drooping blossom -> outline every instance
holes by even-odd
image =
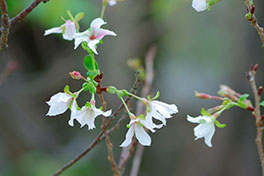
[[[54,33],[62,33],[63,39],[71,41],[72,40],[73,40],[75,34],[77,29],[77,27],[74,22],[70,21],[72,20],[67,20],[64,24],[59,27],[55,27],[47,30],[45,30],[44,36]]]
[[[167,104],[163,102],[155,100],[150,100],[144,99],[146,100],[143,100],[147,106],[147,118],[151,118],[152,117],[162,122],[163,125],[166,125],[166,119],[172,117],[172,114],[174,114],[178,112],[178,109],[176,105],[174,104]],[[151,121],[153,120],[151,119],[150,119]]]
[[[92,21],[89,29],[81,33],[76,33],[74,36],[75,41],[74,43],[75,45],[74,49],[75,49],[83,42],[87,42],[89,48],[96,54],[98,54],[96,50],[96,46],[100,41],[103,37],[107,35],[116,36],[116,33],[112,32],[114,31],[111,31],[104,29],[101,28],[102,24],[103,25],[107,23],[101,18],[97,18]]]
[[[207,1],[205,0],[193,0],[192,3],[192,7],[198,12],[200,12],[206,10],[208,8]]]
[[[133,136],[135,135],[137,140],[140,141],[138,142],[144,146],[150,146],[151,144],[151,138],[145,130],[144,127],[148,129],[153,132],[155,132],[155,131],[152,125],[147,122],[146,120],[139,118],[134,118],[133,120],[132,118],[129,124],[129,128],[126,134],[126,138],[124,142],[119,146],[122,147],[127,147],[132,141]]]
[[[64,113],[69,107],[69,106],[73,100],[73,97],[70,95],[66,93],[59,92],[51,97],[49,101],[45,102],[50,106],[48,113],[47,112],[47,116],[55,116]]]
[[[101,110],[96,108],[95,105],[95,101],[93,100],[91,100],[90,104],[90,108],[89,106],[83,106],[80,111],[78,109],[77,111],[77,106],[73,106],[72,104],[72,109],[71,117],[68,123],[69,123],[70,126],[73,126],[74,124],[74,119],[76,119],[81,125],[81,127],[88,125],[88,129],[90,130],[95,128],[95,124],[94,124],[96,116],[102,115],[106,117],[110,116],[112,112],[112,110],[107,110],[109,111],[104,112]]]
[[[212,145],[211,141],[213,136],[215,132],[215,121],[214,117],[204,116],[199,116],[195,118],[191,117],[192,116],[187,115],[187,120],[192,123],[198,123],[199,125],[194,128],[194,135],[196,136],[195,140],[202,138],[204,138],[204,143],[210,147],[212,147]]]

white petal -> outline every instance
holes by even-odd
[[[151,115],[152,116],[156,119],[161,121],[164,125],[166,125],[166,121],[165,117],[164,117],[158,112],[154,109],[151,109],[150,113]]]
[[[90,26],[94,34],[95,32],[96,34],[96,31],[103,25],[107,23],[105,22],[104,21],[102,18],[97,18],[92,21]]]
[[[150,131],[154,133],[156,131],[154,129],[156,126],[152,121],[146,120],[147,118],[145,120],[141,119],[139,119],[139,124],[140,122],[143,126],[144,124],[144,128],[145,127],[150,130]]]
[[[194,133],[196,137],[196,139],[198,139],[206,136],[212,132],[213,130],[214,132],[214,122],[209,122],[211,123],[200,124],[194,128]]]
[[[72,98],[72,96],[65,93],[60,93],[62,92],[58,93],[52,96],[50,100],[47,102],[46,103],[50,106],[49,110],[47,114],[47,116],[56,116],[56,115],[64,113],[68,108],[71,102]]]
[[[207,4],[206,0],[193,0],[192,3],[192,7],[198,12],[199,12],[203,11],[207,9]]]
[[[126,138],[124,142],[119,146],[122,147],[127,147],[132,141],[132,139],[134,135],[135,129],[134,130],[134,125],[131,125],[126,134]]]
[[[77,109],[77,104],[76,100],[74,100],[71,106],[71,112],[70,121],[69,119],[68,123],[70,126],[74,126],[74,119],[77,119],[79,115],[79,111]]]
[[[213,125],[211,130],[210,131],[204,138],[205,143],[210,147],[212,147],[211,141],[213,136],[215,132],[215,126]]]
[[[82,42],[86,41],[87,43],[89,40],[90,33],[89,30],[87,30],[81,33],[75,33],[74,36],[75,41],[74,42],[75,47],[73,48],[76,49]]]
[[[150,146],[151,144],[151,139],[147,132],[144,130],[144,128],[136,123],[134,125],[135,129],[135,133],[137,140],[138,138],[139,143],[143,145],[144,146]]]
[[[67,20],[64,26],[65,26],[65,31],[63,35],[63,38],[66,40],[71,40],[69,41],[73,40],[74,36],[76,32],[76,30],[75,23],[69,20]]]
[[[150,102],[152,103],[151,104],[154,106],[155,106],[156,109],[167,118],[171,117],[170,115],[178,112],[178,109],[176,105],[174,104],[167,104],[163,102],[155,100]]]
[[[88,42],[88,47],[96,54],[98,54],[96,50],[96,46],[99,42],[99,40],[93,40]]]
[[[110,6],[112,6],[116,4],[117,3],[116,0],[109,0],[108,2]]]
[[[104,29],[99,29],[98,28],[97,33],[96,39],[100,40],[105,36],[107,35],[116,36],[116,33],[112,31]]]
[[[94,125],[95,120],[95,116],[96,117],[94,112],[93,109],[83,106],[81,110],[81,112],[79,116],[79,118],[75,119],[81,124],[81,128],[82,127],[86,125],[88,125],[88,129],[90,130],[95,128],[95,123]]]
[[[187,116],[187,120],[192,123],[200,123],[200,120],[204,119],[202,118],[204,117],[200,116],[194,118],[188,115]]]
[[[62,33],[62,31],[61,27],[56,27],[46,30],[45,31],[44,36],[54,33]]]

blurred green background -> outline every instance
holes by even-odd
[[[252,99],[251,90],[245,75],[251,63],[259,63],[257,78],[259,85],[263,84],[264,62],[264,51],[257,33],[244,17],[246,10],[243,1],[231,1],[223,0],[215,5],[209,12],[197,13],[191,6],[191,0],[126,0],[114,6],[106,8],[105,19],[108,23],[104,28],[115,31],[118,37],[106,37],[103,44],[98,47],[99,54],[96,58],[101,69],[105,73],[103,84],[129,89],[134,81],[134,72],[126,66],[127,59],[137,57],[144,59],[145,54],[152,44],[156,44],[158,48],[155,64],[156,76],[153,87],[155,91],[160,90],[161,94],[159,99],[168,103],[175,103],[181,111],[168,121],[167,126],[151,135],[153,144],[145,149],[139,176],[146,176],[175,175],[186,176],[194,175],[199,176],[235,176],[260,175],[260,165],[254,140],[256,135],[254,120],[249,112],[236,108],[227,111],[219,118],[220,122],[228,124],[224,129],[217,129],[212,141],[214,148],[208,148],[202,140],[194,141],[193,130],[194,125],[187,122],[185,115],[198,116],[202,107],[209,108],[219,104],[221,102],[200,100],[194,97],[194,91],[204,92],[215,95],[220,84],[226,84],[242,93],[250,93]],[[101,121],[99,117],[96,121],[97,129],[90,131],[85,127],[81,129],[77,123],[74,127],[68,126],[70,112],[54,117],[45,117],[49,107],[45,102],[54,94],[63,90],[66,84],[70,85],[72,90],[78,90],[82,83],[71,79],[68,73],[74,70],[78,70],[85,73],[82,63],[85,52],[81,49],[73,50],[73,42],[64,41],[60,35],[43,36],[45,29],[62,25],[61,16],[67,18],[66,10],[70,9],[74,15],[80,11],[85,12],[85,17],[81,21],[81,31],[85,30],[93,19],[100,15],[101,7],[101,0],[50,0],[50,2],[41,4],[20,23],[11,28],[8,45],[8,50],[0,53],[0,71],[3,70],[8,61],[13,60],[20,66],[0,87],[0,176],[49,176],[83,150],[99,132]],[[107,149],[104,141],[95,148],[95,149],[62,175],[66,176],[111,175],[111,169],[107,159]],[[123,125],[111,138],[114,145],[115,157],[119,158],[120,150],[119,146],[125,137],[127,120]],[[30,3],[30,0],[7,0],[10,16],[14,16]],[[256,14],[260,24],[264,26],[264,1],[255,1],[256,9]],[[109,109],[116,109],[120,102],[116,97],[106,95]],[[82,95],[79,101],[80,105],[89,99],[89,95]],[[129,175],[130,161],[124,175]]]

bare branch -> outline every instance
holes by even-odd
[[[8,8],[5,0],[0,0],[1,11],[1,15],[3,28],[1,30],[2,34],[1,35],[1,43],[0,50],[2,50],[2,51],[6,49],[7,49],[8,45],[7,44],[9,32],[9,28],[10,26],[9,21]]]
[[[258,66],[257,64],[253,67],[251,66],[250,70],[248,73],[248,78],[254,95],[255,101],[255,108],[253,114],[254,117],[255,115],[256,121],[257,135],[256,139],[256,143],[258,150],[259,157],[261,162],[262,170],[262,176],[264,176],[264,156],[262,140],[263,130],[263,125],[260,108],[260,104],[261,94],[259,90],[263,88],[258,89],[256,85],[255,78]]]

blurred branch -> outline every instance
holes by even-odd
[[[0,50],[4,50],[8,47],[7,45],[9,30],[10,24],[9,26],[9,21],[8,8],[5,0],[0,0],[1,11],[1,15],[3,28],[1,31],[2,35],[1,36],[1,43]]]
[[[264,157],[262,140],[263,130],[263,125],[260,108],[260,102],[262,91],[262,87],[257,88],[255,80],[256,72],[258,68],[258,67],[257,63],[254,67],[251,64],[250,70],[247,74],[254,96],[255,100],[255,105],[254,114],[253,114],[256,118],[256,124],[257,132],[256,143],[258,150],[259,157],[261,162],[262,172],[262,176],[264,176]]]
[[[145,61],[146,69],[146,75],[145,80],[141,94],[142,97],[146,97],[151,91],[152,87],[152,83],[154,78],[154,61],[157,49],[156,45],[152,45],[146,55]],[[118,166],[120,170],[121,173],[123,173],[127,162],[128,160],[132,155],[137,142],[134,139],[132,143],[127,147],[123,148],[121,154]],[[135,156],[133,160],[131,172],[131,175],[137,175],[140,166],[140,162],[142,157],[144,148],[142,145],[138,144],[138,145]],[[144,113],[144,104],[138,100],[137,105],[137,110],[136,115],[139,115]]]
[[[83,157],[105,138],[104,132],[102,130],[98,135],[93,141],[84,151],[79,154],[72,160],[67,163],[52,176],[57,176],[73,165]],[[111,124],[114,118],[117,116],[124,106],[123,103],[117,108],[117,110],[108,118],[110,118],[106,125],[105,124],[105,128],[108,128]],[[130,91],[131,93],[135,94],[140,83],[139,76],[138,72],[137,74],[136,72],[136,79]],[[121,123],[121,121],[125,118],[120,118],[118,122],[109,130],[106,131],[107,134],[110,135],[116,130],[118,129]],[[133,97],[129,96],[125,99],[125,102],[129,102]]]
[[[255,7],[253,3],[253,0],[244,0],[244,1],[246,5],[247,10],[248,14],[247,12],[246,17],[247,19],[251,24],[257,31],[260,38],[262,42],[262,46],[264,49],[264,37],[263,28],[260,26],[259,25],[255,16]]]
[[[5,0],[0,0],[1,6],[2,19],[3,23],[1,28],[0,29],[1,41],[2,41],[0,50],[5,50],[7,47],[7,43],[9,31],[9,29],[12,25],[13,26],[18,23],[22,20],[35,8],[42,2],[46,3],[47,2],[50,0],[35,0],[27,7],[23,10],[16,16],[14,17],[10,20],[9,19],[8,13],[7,8],[8,10]]]

